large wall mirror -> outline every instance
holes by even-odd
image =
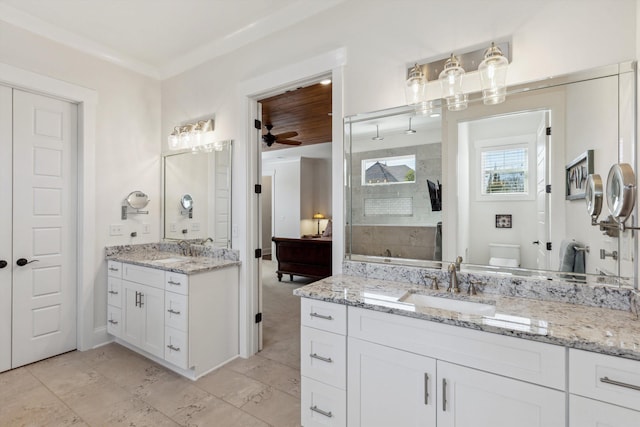
[[[441,266],[438,261],[451,262],[461,255],[467,268],[531,275],[535,272],[563,272],[556,277],[579,281],[593,276],[633,278],[636,241],[633,231],[604,233],[599,227],[592,226],[584,198],[588,173],[606,176],[610,167],[621,161],[636,166],[635,121],[635,63],[624,63],[512,87],[505,103],[485,107],[478,94],[471,94],[468,109],[456,112],[441,110],[441,116],[418,114],[407,107],[352,116],[345,119],[347,172],[346,254],[349,259],[377,260],[391,263]],[[385,173],[393,177],[385,182]],[[406,172],[412,180],[401,177]]]
[[[215,247],[231,248],[231,165],[232,145],[231,140],[216,144],[217,150],[205,151],[188,151],[163,155],[163,222],[165,239],[185,239],[210,240]]]

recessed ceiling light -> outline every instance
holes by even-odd
[[[320,84],[325,85],[331,84],[331,79],[324,79],[320,81]]]

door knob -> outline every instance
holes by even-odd
[[[8,264],[6,260],[0,260],[0,269],[5,268]]]
[[[24,258],[21,258],[17,260],[16,263],[18,266],[24,266],[30,263],[37,262],[38,262],[38,260],[34,260],[28,261],[28,260]]]

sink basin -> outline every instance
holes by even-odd
[[[416,293],[406,293],[399,301],[417,306],[454,311],[461,313],[468,314],[486,316],[494,316],[496,312],[495,305],[476,302],[460,300],[448,298],[433,296]]]
[[[168,258],[155,260],[152,261],[154,262],[163,264],[167,263],[171,263],[184,261],[188,260],[188,258],[182,257],[172,257]]]

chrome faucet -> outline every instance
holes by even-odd
[[[430,289],[433,290],[439,290],[438,282],[438,278],[435,276],[425,276],[425,279],[427,279],[431,280],[431,284]]]
[[[447,292],[458,293],[460,292],[457,275],[456,263],[451,263],[448,268],[449,276],[449,285],[446,290]]]

